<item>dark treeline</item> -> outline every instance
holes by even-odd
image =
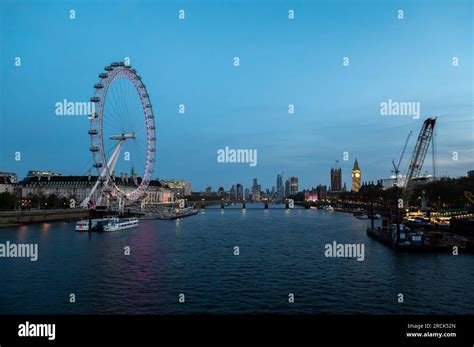
[[[70,206],[70,199],[63,197],[59,197],[54,194],[48,195],[49,196],[28,194],[28,196],[20,198],[8,192],[0,193],[0,210],[26,209],[49,209],[66,208]],[[72,200],[75,197],[71,197]]]

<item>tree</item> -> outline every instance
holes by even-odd
[[[14,197],[11,193],[7,192],[4,192],[0,193],[0,209],[3,210],[11,210],[15,208],[15,201]]]
[[[46,208],[50,209],[57,208],[58,206],[58,197],[54,194],[50,194],[45,200]]]

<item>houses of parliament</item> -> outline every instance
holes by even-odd
[[[342,171],[340,167],[337,167],[337,161],[335,167],[331,169],[331,191],[338,192],[345,191],[345,183],[342,187]],[[352,192],[358,192],[361,187],[361,171],[357,159],[355,159],[354,165],[352,171]]]

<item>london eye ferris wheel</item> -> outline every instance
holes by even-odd
[[[155,122],[152,105],[145,85],[135,69],[122,62],[115,62],[104,68],[105,71],[99,74],[99,81],[94,86],[95,92],[90,100],[94,106],[94,111],[90,116],[90,128],[88,132],[90,139],[90,151],[93,157],[93,166],[97,169],[98,179],[88,197],[80,204],[85,207],[91,206],[91,198],[97,189],[101,190],[97,203],[98,205],[105,196],[119,199],[124,202],[133,202],[144,198],[154,171],[156,147]],[[120,177],[115,173],[120,171]]]

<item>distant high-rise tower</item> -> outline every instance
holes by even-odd
[[[252,197],[254,201],[260,201],[261,197],[260,196],[261,189],[261,185],[258,184],[257,178],[255,178],[253,179],[252,192]]]
[[[276,188],[276,192],[279,198],[283,198],[285,196],[283,178],[283,172],[280,176],[280,174],[277,175]]]
[[[352,190],[353,192],[357,192],[360,190],[361,186],[361,172],[357,159],[356,159],[354,163],[354,166],[352,170]]]
[[[289,178],[290,186],[290,195],[296,195],[298,192],[298,178],[296,177],[291,177]]]
[[[243,200],[244,198],[244,188],[242,184],[238,183],[236,185],[236,199],[239,200]]]
[[[336,165],[335,167],[331,169],[331,191],[334,192],[341,192],[342,190],[342,173],[341,168],[338,168],[337,166],[337,162],[336,160]]]

